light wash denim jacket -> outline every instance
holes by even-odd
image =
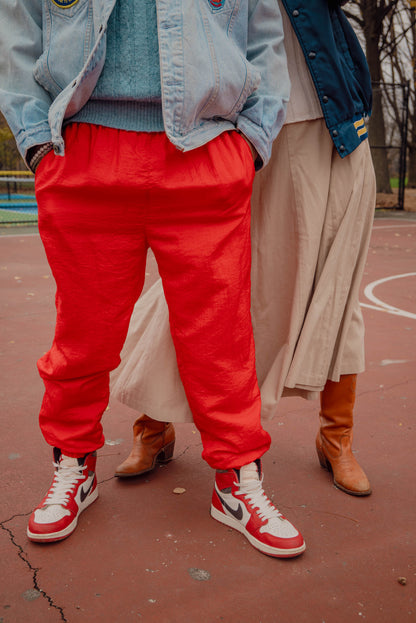
[[[255,146],[263,164],[269,160],[272,143],[283,123],[290,87],[286,64],[281,17],[276,0],[156,0],[157,10],[163,110],[165,130],[171,142],[181,150],[187,151],[206,143],[224,131],[237,127]],[[30,147],[53,141],[55,154],[64,155],[62,128],[64,119],[70,118],[88,101],[104,65],[106,48],[106,25],[116,0],[2,0],[0,11],[0,107],[15,137],[19,149],[24,158]]]

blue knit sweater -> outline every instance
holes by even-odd
[[[107,35],[107,48],[105,64],[101,75],[89,101],[70,121],[86,122],[126,130],[151,132],[164,130],[162,112],[159,57],[157,29],[156,5],[155,0],[117,0],[108,24]]]

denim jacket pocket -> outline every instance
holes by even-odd
[[[76,4],[69,0],[43,0],[43,53],[35,64],[34,73],[35,80],[55,98],[71,81],[82,69],[93,46],[93,21],[91,8],[88,0],[77,0]]]
[[[199,70],[206,78],[204,82],[205,94],[197,80],[195,80],[195,87],[198,83],[198,91],[199,107],[197,107],[197,118],[202,119],[220,118],[229,120],[234,123],[248,98],[258,86],[260,82],[260,74],[257,68],[246,58],[243,47],[238,42],[233,40],[231,30],[227,26],[227,22],[238,19],[239,7],[239,2],[235,2],[230,13],[228,13],[228,0],[225,0],[224,11],[227,7],[227,15],[223,14],[216,19],[209,21],[202,20],[198,52],[198,64]],[[185,58],[195,57],[195,50],[185,51]]]

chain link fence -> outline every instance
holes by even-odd
[[[373,91],[375,95],[380,94],[381,98],[385,130],[385,140],[383,144],[377,144],[377,139],[381,133],[372,130],[370,124],[370,143],[379,187],[381,186],[379,177],[383,176],[384,183],[386,176],[392,197],[388,207],[404,210],[404,205],[406,182],[408,125],[409,111],[409,82],[402,83],[395,83],[381,82],[373,83]]]
[[[32,173],[28,171],[14,171],[0,171],[0,225],[26,224],[33,224],[37,223],[37,205],[34,190],[34,177]]]

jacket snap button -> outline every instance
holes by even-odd
[[[310,59],[314,59],[316,56],[316,52],[312,51],[308,53],[308,55]]]
[[[345,147],[344,145],[340,145],[339,149],[340,149],[341,152],[345,151]]]
[[[299,10],[295,9],[292,13],[293,18],[294,17],[298,17],[300,13],[299,14]]]
[[[324,103],[327,103],[329,100],[328,96],[324,95],[322,99]]]
[[[332,135],[334,136],[332,137],[336,137],[338,136],[338,132],[337,130],[333,130]]]

